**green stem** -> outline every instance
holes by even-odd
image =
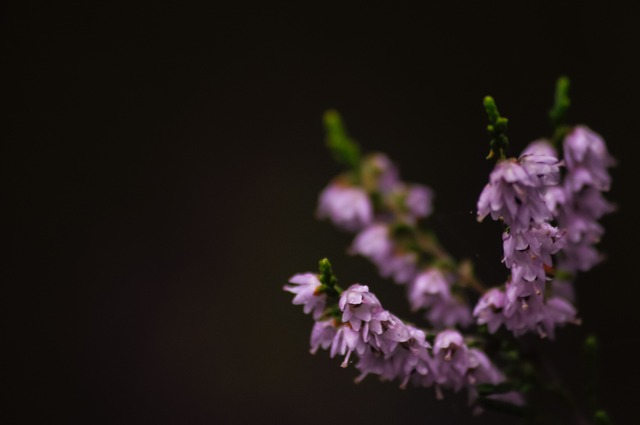
[[[563,76],[557,80],[553,105],[549,112],[549,116],[553,130],[553,133],[551,141],[556,148],[560,147],[560,144],[566,135],[570,131],[570,127],[566,123],[566,118],[567,112],[571,103],[569,96],[570,81],[567,77]]]

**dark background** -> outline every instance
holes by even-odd
[[[341,111],[353,136],[368,150],[383,150],[400,165],[404,179],[428,184],[437,191],[435,229],[453,253],[477,258],[479,271],[486,280],[501,280],[499,225],[476,223],[472,211],[490,170],[482,97],[490,93],[509,122],[513,155],[530,141],[549,133],[547,118],[556,77],[565,74],[572,79],[570,120],[586,123],[604,136],[619,162],[610,196],[620,210],[604,220],[608,232],[601,245],[609,260],[576,282],[583,325],[561,330],[555,343],[539,343],[574,386],[580,385],[580,339],[595,331],[602,341],[600,368],[602,402],[619,424],[629,423],[640,395],[636,343],[638,326],[637,229],[633,195],[637,194],[636,131],[638,116],[638,11],[619,5],[560,4],[516,5],[483,4],[472,9],[459,1],[444,6],[347,8],[322,2],[288,8],[268,4],[231,8],[100,3],[36,6],[21,2],[4,6],[2,32],[6,95],[1,158],[8,237],[3,300],[4,351],[13,359],[4,364],[5,423],[252,423],[397,423],[400,417],[437,424],[512,423],[510,418],[497,414],[471,417],[462,397],[450,396],[438,403],[431,390],[405,390],[372,378],[355,386],[355,369],[343,370],[323,352],[309,356],[308,339],[312,323],[280,288],[293,273],[314,270],[318,259],[329,255],[343,283],[367,282],[388,307],[407,315],[402,290],[376,277],[372,265],[344,254],[351,237],[313,219],[318,191],[339,171],[323,145],[322,112],[331,106]]]

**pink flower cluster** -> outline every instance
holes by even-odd
[[[556,269],[566,273],[587,270],[597,262],[598,256],[594,245],[604,231],[597,220],[613,208],[602,196],[602,191],[609,189],[610,179],[607,170],[613,163],[600,137],[585,127],[576,127],[564,140],[564,160],[567,170],[563,180],[559,168],[564,164],[557,159],[554,148],[546,141],[533,142],[519,159],[507,159],[497,163],[478,201],[478,218],[481,222],[489,213],[494,220],[501,220],[508,228],[503,234],[504,263],[512,273],[503,290],[495,288],[484,294],[474,309],[478,324],[487,324],[491,333],[503,325],[517,336],[535,330],[540,336],[553,338],[556,326],[577,321],[576,310],[570,302],[571,293],[561,282],[549,286]],[[556,254],[562,259],[555,268],[553,258]]]
[[[427,309],[426,318],[437,328],[459,325],[465,326],[472,323],[471,309],[467,303],[451,292],[456,277],[437,268],[421,265],[418,253],[401,246],[394,240],[392,225],[398,223],[414,226],[420,219],[428,217],[432,212],[433,191],[425,186],[407,183],[400,180],[398,170],[388,158],[381,154],[375,154],[365,158],[363,168],[368,171],[364,176],[362,185],[347,185],[343,183],[345,179],[337,180],[324,189],[320,196],[317,215],[322,218],[329,218],[337,227],[357,233],[349,251],[352,255],[360,255],[370,260],[377,268],[382,277],[393,279],[397,284],[408,285],[407,294],[414,310]],[[372,198],[382,200],[374,211]]]
[[[305,313],[313,312],[316,319],[311,335],[311,352],[315,353],[320,348],[329,350],[331,358],[337,355],[343,356],[342,366],[347,367],[354,353],[359,357],[355,367],[360,371],[358,382],[370,374],[377,375],[384,380],[398,380],[403,389],[410,383],[416,386],[435,388],[440,398],[442,388],[458,391],[466,387],[472,402],[477,396],[476,385],[487,383],[496,385],[505,380],[504,376],[480,349],[468,347],[460,333],[453,330],[444,330],[435,335],[433,348],[427,341],[424,331],[406,323],[382,307],[380,302],[367,286],[354,284],[341,294],[338,303],[340,318],[322,318],[315,314],[317,306],[324,304],[324,294],[319,294],[320,280],[310,278],[313,274],[307,273],[293,276],[290,282],[300,286],[294,287],[285,285],[285,289],[296,294],[295,303],[304,305]]]
[[[294,275],[284,289],[296,295],[292,301],[315,319],[310,341],[311,353],[327,349],[331,357],[342,356],[342,368],[353,362],[360,373],[356,382],[375,374],[382,380],[399,382],[402,389],[410,385],[434,388],[439,399],[444,388],[454,391],[466,390],[471,401],[523,404],[522,385],[518,380],[517,355],[510,358],[509,379],[491,362],[483,350],[491,346],[491,337],[467,330],[466,338],[457,330],[474,324],[485,325],[491,335],[503,326],[517,336],[536,331],[541,337],[554,338],[556,328],[567,323],[579,323],[573,301],[572,280],[576,273],[593,267],[601,257],[595,246],[605,231],[597,221],[615,208],[602,196],[612,183],[607,169],[614,164],[601,137],[583,125],[568,133],[563,142],[563,159],[559,159],[556,149],[546,139],[531,143],[518,158],[500,159],[495,166],[477,202],[478,222],[490,217],[505,224],[502,238],[503,262],[510,273],[504,285],[486,289],[475,276],[470,261],[456,262],[422,225],[432,212],[433,191],[427,187],[400,181],[398,170],[386,156],[378,153],[364,157],[346,173],[338,177],[319,195],[317,217],[328,219],[339,228],[356,234],[348,253],[365,257],[375,265],[380,275],[404,286],[412,311],[423,310],[431,328],[424,330],[405,322],[384,308],[368,286],[354,284],[344,291],[338,287],[327,260],[321,260],[320,275],[308,273]],[[469,300],[480,295],[472,310]]]

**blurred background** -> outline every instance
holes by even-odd
[[[580,345],[586,334],[597,332],[601,342],[600,370],[602,403],[620,425],[636,414],[639,374],[635,358],[639,287],[634,266],[638,233],[634,204],[637,182],[638,53],[638,11],[618,4],[561,3],[548,1],[522,5],[485,3],[470,9],[464,4],[353,8],[325,3],[291,6],[200,7],[76,2],[35,6],[23,1],[4,6],[2,21],[6,101],[1,158],[6,208],[10,211],[3,302],[4,350],[13,357],[4,367],[8,408],[3,409],[4,423],[185,423],[189,424],[302,423],[397,423],[403,418],[437,424],[509,424],[514,419],[494,412],[472,417],[463,396],[450,395],[438,403],[432,390],[404,390],[371,378],[355,386],[356,369],[343,369],[323,351],[312,357],[307,347],[312,322],[281,288],[293,273],[316,270],[318,259],[329,256],[342,283],[368,283],[387,307],[408,316],[403,289],[377,277],[369,262],[345,255],[351,236],[313,218],[318,192],[340,170],[324,147],[321,115],[328,108],[337,108],[365,151],[384,151],[400,166],[403,179],[430,185],[437,193],[433,226],[452,253],[474,258],[484,280],[504,280],[499,225],[475,223],[475,203],[493,164],[484,159],[488,149],[482,98],[490,93],[510,123],[511,154],[515,155],[530,141],[550,134],[547,114],[558,75],[572,78],[570,122],[585,123],[603,135],[618,163],[610,196],[620,210],[603,221],[608,231],[600,246],[610,258],[576,283],[582,326],[561,329],[556,342],[541,341],[541,346],[573,386],[581,386]]]

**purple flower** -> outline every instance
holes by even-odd
[[[381,153],[375,153],[367,156],[364,160],[363,166],[364,172],[363,174],[365,187],[378,192],[385,194],[394,190],[400,182],[398,169],[388,157]]]
[[[394,245],[390,237],[388,225],[377,223],[366,228],[357,234],[350,248],[349,252],[353,255],[361,255],[375,263],[380,262],[393,255]]]
[[[474,309],[473,314],[477,319],[477,323],[481,325],[486,323],[490,333],[495,333],[498,328],[504,323],[504,315],[503,311],[505,304],[505,296],[504,292],[497,288],[492,288],[483,295],[479,300]]]
[[[536,292],[531,282],[521,281],[517,282],[508,282],[506,292],[506,303],[504,311],[504,321],[506,328],[512,331],[516,337],[530,331],[536,331],[540,337],[554,339],[555,327],[570,323],[578,323],[576,316],[576,310],[568,300],[555,296],[545,300],[544,295]]]
[[[349,250],[352,255],[361,255],[373,262],[378,268],[380,275],[385,278],[391,278],[400,284],[404,284],[410,281],[416,274],[417,255],[412,252],[403,252],[398,250],[390,236],[388,226],[380,223],[369,226],[359,233],[354,240]]]
[[[296,294],[292,302],[295,305],[304,305],[303,310],[305,314],[313,313],[313,318],[318,319],[324,311],[326,303],[326,294],[319,292],[322,284],[316,275],[312,273],[305,273],[303,274],[297,274],[290,278],[289,282],[298,286],[284,285],[283,290]]]
[[[600,239],[605,231],[597,221],[604,215],[613,211],[615,207],[603,197],[602,192],[609,189],[612,180],[607,169],[616,163],[607,151],[605,143],[601,137],[586,127],[578,125],[564,140],[564,153],[567,166],[567,174],[561,191],[556,189],[551,195],[555,213],[560,226],[566,228],[568,242],[559,265],[562,270],[572,273],[578,271],[586,271],[601,261],[602,257],[594,246]]]
[[[511,258],[515,250],[519,251],[523,251],[527,250],[533,256],[540,257],[542,262],[546,265],[552,265],[552,255],[557,253],[563,246],[564,242],[563,238],[564,232],[553,226],[548,223],[534,224],[525,231],[518,233],[512,232],[503,234],[505,259],[504,260],[508,267],[513,261]]]
[[[437,329],[456,326],[466,327],[473,322],[470,308],[466,303],[455,296],[450,297],[452,298],[444,299],[430,307],[425,316],[428,321]]]
[[[470,349],[465,343],[463,337],[459,332],[451,330],[445,330],[436,335],[433,352],[431,367],[435,380],[437,392],[439,384],[457,391],[464,387],[468,388],[470,401],[474,401],[477,396],[475,385],[485,383],[497,384],[504,381],[505,377],[490,361],[484,353],[474,348]]]
[[[602,261],[604,257],[593,245],[587,242],[579,242],[577,243],[570,243],[563,252],[563,257],[559,263],[558,268],[561,270],[569,272],[587,271]]]
[[[584,186],[594,187],[600,191],[607,191],[611,183],[611,178],[607,169],[615,164],[615,160],[610,155],[607,150],[605,143],[601,136],[584,126],[578,126],[564,139],[564,156],[569,172],[566,178],[570,188],[575,192],[579,190]]]
[[[354,284],[342,293],[338,305],[343,314],[342,319],[343,325],[338,331],[332,344],[332,354],[339,353],[345,355],[343,366],[347,364],[350,355],[354,350],[361,356],[365,353],[367,348],[381,354],[386,359],[396,350],[399,344],[408,342],[412,336],[405,324],[396,316],[383,309],[375,295],[370,292],[367,286]]]
[[[557,181],[559,174],[559,165],[557,159],[548,156],[538,155],[524,155],[518,160],[512,159],[499,161],[490,175],[490,180],[483,190],[478,201],[478,220],[482,221],[489,213],[494,220],[502,219],[515,232],[527,229],[531,221],[542,223],[552,219],[552,214],[544,201],[544,193],[547,186]]]
[[[426,342],[424,332],[418,329],[408,325],[403,325],[408,338],[395,346],[393,350],[387,353],[373,349],[365,352],[356,366],[362,374],[355,381],[359,382],[369,374],[377,374],[384,380],[391,380],[400,379],[400,388],[405,388],[410,380],[419,385],[425,383],[425,378],[429,373],[429,357],[427,349],[430,345]]]
[[[332,344],[337,332],[336,323],[333,319],[323,321],[316,321],[311,333],[310,343],[311,347],[311,353],[315,354],[319,348],[328,349]]]
[[[555,155],[551,155],[528,153],[520,156],[518,162],[522,164],[523,168],[530,174],[537,176],[540,180],[543,186],[552,186],[557,185],[560,181],[560,169],[561,163]]]
[[[375,295],[369,291],[369,287],[362,285],[354,284],[342,293],[339,300],[339,309],[343,312],[342,319],[344,323],[348,322],[355,331],[359,331],[361,326],[362,322],[370,322],[376,313],[382,310],[381,304]]]
[[[575,292],[573,282],[564,278],[555,278],[551,283],[551,292],[552,296],[557,296],[571,302],[575,302]],[[562,266],[557,267],[562,269]]]
[[[409,287],[408,294],[409,301],[413,310],[417,310],[421,308],[429,309],[425,317],[437,328],[450,327],[458,324],[464,326],[471,324],[471,314],[467,305],[463,301],[452,295],[450,290],[453,276],[442,271],[436,268],[431,268],[422,272],[414,279]]]
[[[443,299],[447,299],[451,297],[450,290],[450,282],[442,271],[436,268],[430,268],[420,273],[413,281],[409,287],[408,296],[410,305],[414,311],[422,308],[426,308],[430,307]]]
[[[604,233],[604,228],[596,221],[606,214],[614,211],[615,207],[605,199],[600,191],[594,188],[588,187],[584,187],[578,194],[567,193],[566,197],[573,201],[572,205],[564,204],[559,219],[566,223],[566,227],[571,241],[576,242],[582,240],[587,240],[591,243],[598,242],[600,238]]]
[[[468,350],[467,377],[469,384],[474,385],[482,383],[489,383],[495,385],[505,380],[504,374],[494,365],[491,362],[485,353],[476,348],[472,348]]]
[[[556,327],[569,323],[579,324],[579,321],[576,317],[576,311],[572,304],[566,300],[559,297],[555,297],[546,300],[544,317],[539,326],[546,335],[540,335],[543,337],[547,337],[554,340],[555,330]]]
[[[425,218],[431,214],[433,210],[433,204],[432,206],[434,195],[433,190],[424,185],[412,184],[407,187],[406,192],[405,204],[408,211],[409,216],[414,219]]]
[[[349,186],[334,182],[325,188],[320,195],[317,212],[318,218],[328,218],[338,227],[348,231],[357,231],[370,224],[373,220],[373,209],[368,194],[361,188]]]
[[[514,333],[515,336],[520,336],[530,331],[540,331],[539,323],[544,319],[544,296],[541,290],[535,287],[533,283],[522,280],[507,282],[505,291],[506,299],[504,311],[504,323],[506,328]]]
[[[384,311],[377,314],[369,324],[368,332],[373,337],[371,344],[374,348],[386,354],[390,354],[397,348],[398,344],[408,341],[410,337],[409,331],[401,319],[387,311]],[[367,329],[363,329],[364,336]]]
[[[331,345],[330,356],[333,358],[337,353],[345,357],[341,365],[343,368],[347,366],[351,355],[354,351],[361,355],[364,353],[367,348],[366,344],[362,339],[360,333],[353,329],[348,325],[343,325],[338,328]]]
[[[441,353],[443,359],[448,362],[451,361],[459,349],[466,350],[466,345],[464,344],[464,340],[462,336],[459,332],[452,330],[443,330],[435,338],[433,350],[435,355],[440,355]]]
[[[530,143],[522,152],[521,155],[539,155],[558,158],[557,152],[549,140],[544,139],[540,139]]]
[[[504,263],[511,270],[514,282],[523,279],[531,282],[536,279],[540,282],[538,286],[546,280],[545,266],[549,267],[553,266],[552,256],[566,245],[563,237],[565,232],[546,223],[532,225],[528,228],[520,232],[503,232]]]
[[[384,278],[392,278],[397,284],[405,284],[411,281],[417,272],[417,263],[418,259],[416,254],[412,252],[393,252],[390,256],[381,258],[373,262],[377,265],[380,275]]]

